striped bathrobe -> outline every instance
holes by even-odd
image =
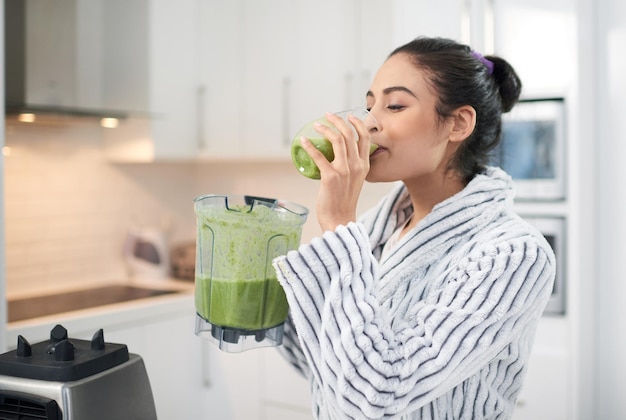
[[[356,223],[341,226],[275,260],[274,266],[291,306],[281,353],[310,380],[314,418],[322,419],[509,419],[521,387],[537,324],[551,292],[555,275],[555,257],[544,237],[512,211],[513,188],[511,178],[500,169],[489,168],[469,183],[465,189],[436,206],[431,213],[382,257],[382,248],[396,228],[404,224],[413,210],[405,187],[400,185]]]

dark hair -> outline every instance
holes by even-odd
[[[466,181],[470,180],[478,173],[483,171],[489,160],[489,153],[500,143],[501,131],[501,113],[510,111],[519,98],[522,86],[520,79],[511,65],[505,60],[497,56],[489,55],[483,57],[493,63],[492,73],[486,64],[474,55],[470,47],[449,39],[419,37],[393,51],[390,56],[400,53],[409,55],[417,67],[425,70],[428,79],[438,96],[436,111],[442,122],[457,108],[464,105],[471,105],[476,111],[476,125],[473,132],[460,146],[450,163],[451,167],[459,171]]]

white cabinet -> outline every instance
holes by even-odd
[[[143,358],[150,381],[159,419],[198,419],[245,420],[270,418],[275,419],[309,418],[308,384],[287,362],[282,359],[274,348],[257,349],[240,353],[228,353],[221,351],[212,343],[194,335],[195,314],[191,305],[187,311],[172,311],[166,314],[127,323],[111,325],[104,328],[106,342],[127,344],[130,353],[138,354]],[[90,338],[94,331],[77,332],[76,338]],[[275,412],[283,417],[263,417]]]
[[[355,14],[356,36],[354,47],[356,55],[352,66],[354,74],[354,85],[352,99],[349,107],[366,106],[366,94],[376,73],[393,49],[399,45],[394,42],[393,31],[395,24],[394,19],[395,15],[394,10],[387,1],[375,0],[356,0],[351,12]]]
[[[166,0],[149,0],[149,37],[149,96],[150,112],[153,116],[151,133],[154,143],[155,158],[176,158],[193,156],[197,149],[196,103],[198,91],[196,64],[197,51],[195,22],[197,9],[195,0],[181,0],[174,2]]]
[[[287,420],[292,419],[307,418],[311,419],[311,400],[308,381],[294,368],[274,349],[268,349],[260,353],[261,358],[261,397],[263,404],[263,408],[266,413],[273,413],[274,416],[267,415],[267,419],[282,419]]]
[[[118,129],[105,132],[106,149],[110,157],[121,160],[140,161],[179,159],[288,159],[291,137],[303,124],[327,111],[337,111],[365,104],[365,94],[374,73],[391,49],[392,12],[386,3],[374,0],[352,0],[338,3],[331,0],[312,2],[304,0],[236,0],[227,2],[215,0],[185,0],[175,3],[164,0],[148,0],[147,30],[148,118],[123,120]]]
[[[249,1],[242,0],[234,2],[205,2],[202,13],[205,29],[202,33],[201,70],[202,85],[206,86],[201,122],[204,148],[200,154],[205,158],[288,159],[292,136],[303,124],[327,111],[338,111],[352,106],[354,85],[358,10],[353,2],[273,0]],[[365,94],[363,90],[359,104],[363,105]]]
[[[446,0],[436,3],[425,0],[395,0],[393,36],[397,46],[421,35],[451,38],[469,45],[474,49],[484,54],[494,53],[503,57],[513,65],[520,76],[524,86],[523,96],[552,95],[562,96],[570,90],[576,76],[574,63],[576,26],[575,4],[567,0]]]
[[[494,33],[492,45],[486,45],[487,49],[491,49],[508,60],[515,68],[523,82],[523,95],[527,97],[551,95],[564,96],[570,93],[575,82],[576,70],[575,64],[576,44],[576,23],[575,4],[567,0],[493,0],[493,23]],[[533,30],[528,30],[530,24]]]
[[[297,34],[300,24],[297,18],[298,3],[291,0],[255,0],[245,2],[242,21],[244,37],[242,53],[244,63],[242,76],[244,93],[241,105],[242,113],[240,122],[242,141],[241,155],[245,157],[287,157],[292,129],[291,125],[292,87],[297,71],[295,67],[296,52],[300,50],[297,40]]]
[[[463,29],[468,29],[468,23],[463,18],[465,9],[463,0],[441,0],[437,2],[426,0],[393,0],[393,12],[392,41],[396,47],[406,43],[419,36],[439,36],[459,40],[463,39]]]
[[[219,0],[198,0],[198,15],[194,23],[198,26],[198,47],[196,55],[198,61],[197,124],[199,139],[199,155],[204,156],[237,157],[242,149],[242,111],[241,103],[244,90],[242,82],[244,70],[244,64],[242,51],[244,35],[241,22],[244,12],[244,0],[223,1]]]
[[[297,29],[296,15],[298,2],[286,0],[237,1],[227,2],[213,0],[200,2],[199,27],[200,32],[198,56],[200,63],[199,82],[201,91],[198,124],[200,128],[201,144],[199,156],[209,159],[221,159],[287,156],[290,125],[290,89],[294,73],[295,51],[298,46],[294,34]]]
[[[280,406],[276,406],[269,404],[271,405],[264,405],[261,418],[265,419],[278,420],[312,420],[314,419],[313,415],[310,410],[304,410],[296,409],[288,407]]]
[[[209,363],[216,363],[213,349],[194,334],[194,313],[192,308],[186,312],[171,312],[166,317],[160,316],[138,322],[113,325],[104,329],[106,342],[126,344],[130,352],[140,355],[144,361],[151,386],[159,419],[209,419],[213,418],[232,419],[232,409],[228,400],[231,390],[224,387],[217,367],[210,368]]]
[[[568,365],[568,353],[535,351],[531,356],[528,370],[522,390],[518,398],[512,419],[517,420],[566,420],[572,418],[568,414],[567,400],[568,384],[571,380]]]
[[[103,131],[105,151],[113,160],[146,161],[165,159],[180,159],[193,157],[197,154],[199,137],[197,120],[199,91],[197,71],[197,40],[196,31],[197,9],[195,0],[183,0],[175,2],[164,0],[146,0],[129,7],[127,2],[112,1],[107,7],[110,20],[118,24],[128,20],[133,23],[135,35],[129,39],[118,39],[109,36],[104,48],[120,50],[120,54],[126,52],[128,56],[126,71],[145,81],[130,87],[119,82],[124,78],[109,81],[109,85],[114,87],[116,101],[137,104],[139,114],[133,114],[130,119],[122,120],[117,128]]]

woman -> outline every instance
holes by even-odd
[[[484,57],[451,40],[419,38],[393,51],[378,71],[367,94],[367,104],[378,124],[368,132],[359,120],[349,119],[358,131],[358,140],[348,125],[332,114],[326,117],[340,132],[321,126],[317,129],[331,140],[336,158],[330,163],[305,140],[304,147],[320,168],[321,176],[316,213],[324,235],[273,262],[287,295],[291,311],[281,352],[310,380],[315,417],[320,419],[367,418],[436,419],[509,419],[519,393],[532,345],[534,332],[552,289],[555,273],[555,257],[544,237],[513,212],[513,182],[501,169],[486,166],[489,151],[500,141],[501,113],[509,111],[519,98],[521,83],[508,62],[495,56]],[[371,182],[403,181],[357,222],[356,205],[365,179]],[[379,149],[369,158],[369,143],[379,144]]]

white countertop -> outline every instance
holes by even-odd
[[[113,329],[117,326],[128,326],[137,325],[158,319],[166,319],[176,313],[195,313],[193,293],[194,284],[190,281],[183,281],[170,279],[157,281],[143,280],[126,281],[121,284],[136,286],[180,291],[180,292],[95,307],[8,323],[6,327],[6,336],[5,347],[12,349],[16,347],[18,335],[22,335],[31,343],[48,339],[52,328],[59,323],[67,329],[69,336],[78,338],[82,335],[95,333],[98,329],[103,328],[106,334],[107,329]]]

